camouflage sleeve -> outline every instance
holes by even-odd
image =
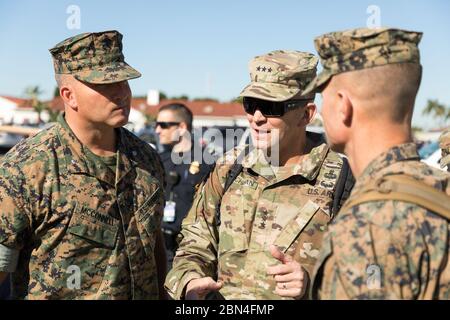
[[[32,218],[25,196],[25,189],[24,191],[25,180],[19,169],[3,161],[0,165],[0,243],[11,249],[21,250],[24,246],[31,233],[31,225]]]
[[[317,264],[322,264],[322,273],[319,294],[320,299],[413,299],[419,297],[424,283],[429,282],[428,273],[439,273],[439,270],[433,269],[432,253],[438,256],[439,249],[426,243],[439,243],[440,239],[447,239],[447,226],[443,225],[430,226],[424,210],[413,205],[397,201],[378,201],[359,205],[352,208],[349,212],[341,213],[339,218],[331,225],[329,231],[324,240],[324,251]],[[422,221],[416,217],[423,217]],[[445,249],[445,242],[441,245]],[[432,229],[434,234],[429,234]]]
[[[138,140],[143,157],[141,161],[149,166],[149,170],[159,183],[161,198],[162,196],[162,205],[158,205],[155,209],[157,212],[157,216],[160,217],[156,222],[158,223],[157,229],[161,229],[161,226],[164,208],[165,180],[166,179],[165,174],[164,167],[160,157],[156,150],[148,144],[140,140]]]
[[[170,295],[175,299],[183,299],[185,287],[191,279],[210,276],[215,280],[217,272],[218,229],[216,224],[215,209],[222,199],[223,185],[221,175],[222,169],[216,166],[206,181],[200,185],[194,199],[193,204],[187,216],[183,221],[179,245],[176,255],[173,262],[173,267],[166,277],[166,287]]]
[[[6,272],[10,273],[15,272],[17,267],[20,251],[15,249],[12,249],[1,244],[0,245],[0,272]]]

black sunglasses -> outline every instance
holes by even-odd
[[[166,129],[172,126],[178,125],[181,123],[179,122],[156,122],[155,128],[159,126],[163,129]]]
[[[304,105],[307,100],[303,99],[297,100],[291,100],[279,102],[270,101],[249,97],[243,97],[243,103],[244,109],[246,113],[253,115],[257,109],[266,117],[281,117],[290,109],[292,109],[298,106]]]

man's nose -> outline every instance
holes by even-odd
[[[257,123],[265,122],[267,119],[261,112],[259,109],[256,109],[254,114],[253,116],[253,120]]]
[[[128,81],[124,81],[116,83],[115,84],[112,89],[113,89],[112,95],[113,93],[114,98],[121,100],[122,99],[127,99],[128,97],[131,93],[128,83]]]

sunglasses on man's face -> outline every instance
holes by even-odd
[[[159,126],[163,129],[167,129],[172,126],[175,126],[180,124],[180,122],[156,122],[156,124],[155,128]]]
[[[254,98],[248,97],[244,97],[243,100],[244,109],[246,113],[253,115],[257,109],[266,117],[282,117],[288,110],[299,106],[304,105],[307,100],[291,100],[279,102],[270,101]]]

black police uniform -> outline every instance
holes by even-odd
[[[162,229],[165,240],[168,270],[171,269],[173,258],[177,249],[176,236],[180,233],[182,221],[184,219],[192,205],[193,199],[195,192],[195,186],[208,174],[213,166],[203,163],[201,155],[194,155],[194,147],[190,151],[184,154],[178,153],[175,159],[183,159],[182,164],[175,164],[172,159],[172,147],[165,145],[160,153],[160,157],[163,163],[166,177],[165,196],[165,200],[175,202],[175,215],[174,222],[162,221]],[[199,172],[192,174],[189,170],[193,161],[199,162]],[[174,175],[178,175],[178,181],[172,181]]]

